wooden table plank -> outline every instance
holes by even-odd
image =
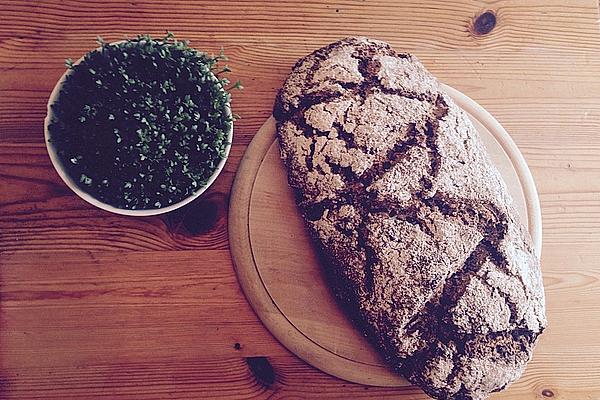
[[[597,0],[408,1],[227,1],[102,1],[43,0],[34,2],[4,0],[0,22],[0,398],[249,398],[427,398],[415,387],[401,391],[350,384],[321,373],[290,354],[264,328],[247,303],[237,283],[228,251],[226,214],[231,183],[246,146],[271,111],[274,95],[297,58],[339,37],[359,34],[389,41],[395,48],[415,53],[440,80],[466,93],[490,111],[508,129],[531,167],[541,198],[544,226],[543,270],[550,324],[524,377],[494,399],[600,399],[600,266],[600,32]],[[243,80],[246,90],[234,94],[234,110],[243,116],[236,124],[234,145],[227,166],[215,185],[184,214],[136,219],[114,216],[91,207],[68,191],[52,168],[44,148],[42,126],[48,94],[63,71],[64,58],[76,58],[93,46],[97,34],[113,41],[140,33],[162,34],[168,28],[198,48],[215,53],[222,46],[231,58],[232,78]],[[488,35],[478,36],[472,32],[473,18],[487,9],[497,14],[497,25]],[[249,367],[266,357],[274,369],[274,377]]]
[[[299,377],[315,376],[314,385],[329,385],[334,378],[323,378],[292,357],[265,332],[243,298],[230,264],[223,263],[227,251],[202,251],[203,261],[198,261],[198,251],[163,252],[94,252],[4,253],[1,273],[3,306],[0,315],[2,325],[20,328],[0,331],[0,341],[5,349],[1,362],[8,384],[31,395],[41,394],[49,387],[57,385],[57,398],[71,389],[76,393],[91,382],[99,388],[114,385],[115,393],[127,398],[127,390],[133,383],[126,378],[139,372],[142,365],[154,387],[163,377],[159,364],[178,371],[165,385],[174,384],[175,392],[183,395],[190,390],[197,395],[208,384],[220,395],[228,396],[224,382],[235,382],[238,376],[238,366],[248,357],[268,355],[279,376],[278,383],[288,395],[306,390]],[[589,342],[588,338],[600,334],[600,306],[592,302],[597,296],[600,268],[597,264],[600,248],[595,245],[580,244],[572,249],[578,256],[579,267],[557,268],[571,258],[560,249],[552,247],[545,251],[544,260],[556,260],[557,269],[545,269],[544,274],[547,292],[561,295],[548,297],[550,328],[544,336],[525,377],[508,393],[506,398],[526,398],[533,388],[552,387],[557,393],[575,395],[592,380],[600,380],[600,367],[597,362],[598,344]],[[292,364],[300,371],[295,384],[289,387],[288,369]],[[213,368],[224,368],[229,363],[232,369],[220,373],[223,379],[214,383]],[[588,308],[573,308],[573,302],[592,300]],[[254,377],[245,374],[244,384],[252,388]],[[185,385],[178,381],[192,372],[195,376]],[[139,387],[137,394],[152,394],[152,388]],[[573,369],[573,365],[586,364],[586,374]],[[349,385],[349,396],[359,385]],[[114,382],[116,370],[124,375]],[[136,363],[131,360],[147,360],[147,364]],[[376,394],[398,392],[387,390]]]
[[[600,75],[600,53],[582,54],[569,50],[536,49],[518,52],[443,50],[417,48],[412,51],[419,56],[432,72],[446,83],[459,89],[489,109],[509,130],[519,140],[523,130],[528,134],[543,127],[551,133],[560,133],[567,128],[564,123],[576,121],[585,132],[592,133],[598,128],[597,120],[600,115],[598,96],[600,85],[596,77]],[[62,65],[65,58],[75,56],[95,45],[91,37],[80,49],[68,51],[55,44],[62,54],[47,64],[32,64],[26,60],[20,61],[24,67],[5,71],[0,77],[1,90],[3,95],[0,99],[0,138],[17,141],[26,139],[35,140],[40,128],[40,122],[45,115],[47,97],[56,81],[64,71]],[[227,50],[232,58],[233,78],[242,80],[246,88],[242,93],[234,93],[234,106],[242,118],[236,125],[236,143],[248,144],[254,134],[270,113],[274,96],[285,76],[295,61],[302,53],[295,52],[263,57],[258,53],[260,45],[244,48],[243,54]],[[16,59],[20,53],[7,54],[4,48],[0,47],[0,59]],[[518,101],[506,102],[507,97]],[[21,51],[32,52],[31,47]],[[582,72],[573,75],[573,69]]]

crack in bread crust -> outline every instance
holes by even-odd
[[[480,399],[518,379],[532,353],[533,346],[546,325],[540,271],[528,236],[517,220],[506,190],[469,121],[438,87],[436,81],[412,55],[396,53],[388,44],[360,38],[350,38],[331,44],[298,61],[277,97],[274,110],[282,154],[299,209],[327,261],[327,272],[337,297],[352,318],[394,368],[435,398]]]

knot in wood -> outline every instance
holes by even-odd
[[[250,370],[255,377],[258,383],[265,387],[270,387],[275,381],[275,372],[272,365],[266,357],[249,357],[245,359]]]
[[[497,19],[495,13],[492,11],[485,11],[485,12],[476,17],[475,17],[472,28],[473,34],[480,36],[485,35],[489,33],[493,30],[496,25]]]
[[[554,396],[554,392],[552,390],[548,389],[544,389],[543,391],[542,389],[542,396],[549,398],[555,397]]]

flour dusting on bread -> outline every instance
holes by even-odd
[[[480,399],[507,386],[521,375],[546,324],[544,297],[539,263],[528,234],[513,205],[505,185],[466,114],[441,89],[436,80],[414,56],[395,52],[387,43],[361,38],[347,38],[318,50],[297,62],[277,98],[274,110],[282,157],[300,210],[311,233],[328,260],[327,268],[335,291],[344,307],[393,367],[434,398]]]

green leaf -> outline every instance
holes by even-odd
[[[244,88],[240,80],[237,80],[233,86],[232,85],[232,89],[236,89],[241,90]]]

